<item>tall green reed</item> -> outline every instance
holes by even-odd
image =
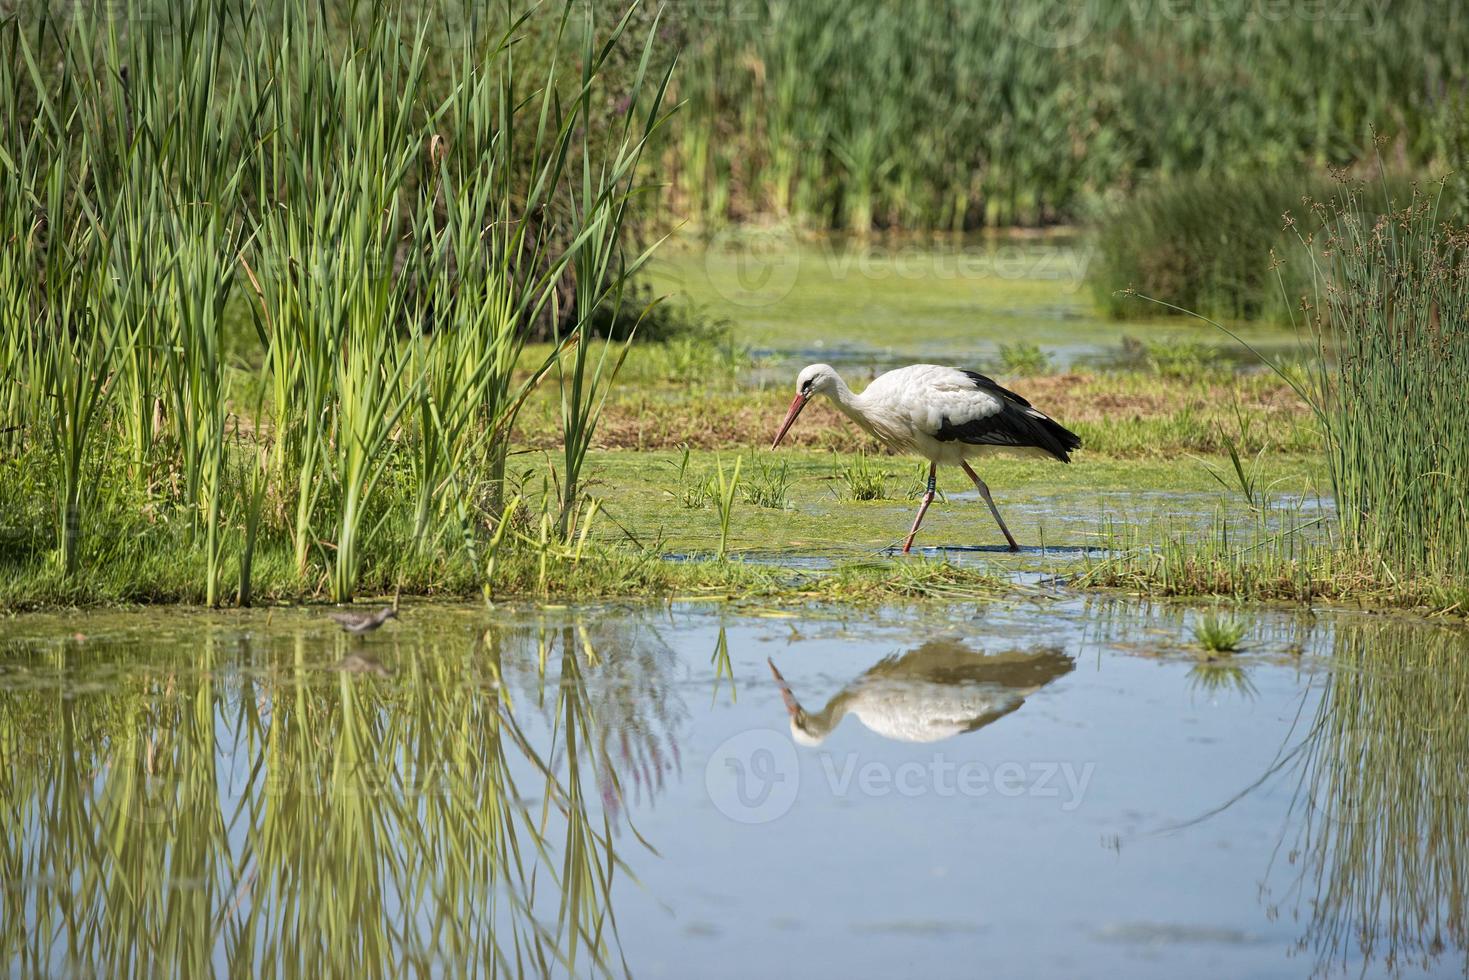
[[[1327,232],[1322,243],[1322,280],[1308,318],[1323,347],[1317,378],[1330,473],[1345,541],[1352,549],[1379,559],[1395,574],[1469,582],[1469,408],[1462,395],[1469,386],[1469,232],[1440,220],[1437,196],[1415,194],[1405,205],[1385,200],[1381,217],[1362,200],[1375,191],[1348,189],[1336,205],[1319,209],[1327,218]]]
[[[715,491],[714,502],[717,511],[719,527],[719,540],[717,556],[721,560],[727,556],[734,509],[739,494],[742,457],[736,456],[732,471],[727,474],[721,460],[716,459],[714,487]]]
[[[142,499],[150,522],[182,534],[204,559],[207,601],[216,603],[229,553],[242,553],[242,579],[259,544],[287,544],[303,589],[351,599],[384,525],[410,520],[422,556],[465,549],[477,567],[486,538],[503,542],[504,474],[516,417],[527,396],[574,350],[572,487],[613,372],[588,355],[591,321],[647,253],[622,253],[637,211],[642,152],[657,123],[668,70],[651,28],[627,64],[624,34],[644,16],[599,25],[575,2],[517,12],[509,5],[464,18],[450,5],[377,2],[338,12],[297,0],[268,12],[235,0],[215,0],[184,10],[128,0],[99,10],[28,7],[0,22],[4,181],[1,271],[0,437],[18,448],[44,439],[54,450],[42,485],[56,488],[56,541],[68,573],[78,570],[85,477],[97,453],[126,453],[131,486],[98,487],[102,500]],[[244,420],[234,397],[259,360],[265,409]],[[565,342],[528,370],[521,360],[528,337],[560,332]],[[266,472],[255,472],[256,447],[229,438],[227,428],[268,449]],[[574,491],[564,505],[564,520],[587,510]],[[604,106],[626,89],[625,112]],[[238,329],[251,319],[258,347]]]
[[[123,326],[99,313],[95,301],[105,266],[104,244],[91,218],[80,215],[70,227],[63,225],[66,157],[61,156],[46,173],[44,209],[50,241],[41,262],[40,288],[33,323],[38,373],[31,381],[38,384],[48,400],[49,443],[58,486],[55,509],[60,562],[66,576],[77,573],[83,520],[83,501],[90,460],[112,389],[110,365]]]
[[[273,153],[264,171],[283,189],[277,206],[267,213],[260,233],[261,263],[275,291],[264,322],[278,375],[276,417],[299,431],[280,442],[282,466],[294,466],[297,483],[294,547],[298,569],[304,570],[318,528],[330,534],[323,546],[332,597],[341,602],[353,596],[373,493],[389,461],[389,441],[412,396],[401,384],[411,360],[398,334],[409,277],[394,273],[406,194],[404,184],[421,150],[417,98],[428,53],[422,32],[405,37],[402,25],[386,17],[373,17],[359,46],[332,64],[318,58],[327,45],[322,26],[302,16],[281,47],[282,86],[312,93],[316,97],[276,102],[280,130],[293,125],[308,138]],[[313,520],[322,475],[331,481],[333,512]]]
[[[206,603],[215,605],[221,580],[226,500],[231,494],[226,433],[230,387],[223,350],[226,308],[232,292],[241,230],[215,205],[194,202],[179,209],[177,235],[179,246],[170,270],[172,284],[157,315],[163,323],[164,389],[168,394],[170,426],[180,457],[185,503],[194,509],[194,529],[202,539],[206,557]]]
[[[630,87],[621,106],[622,126],[598,160],[584,131],[576,214],[583,229],[573,244],[574,320],[569,340],[575,343],[568,356],[556,361],[561,397],[563,461],[563,490],[560,519],[563,535],[571,530],[571,519],[580,507],[581,471],[607,394],[633,340],[632,334],[619,343],[609,336],[594,349],[591,327],[604,307],[622,308],[625,285],[651,255],[651,247],[626,261],[622,247],[624,230],[639,193],[644,192],[639,164],[655,131],[663,121],[662,107],[674,67],[671,62],[657,75],[652,74],[658,23],[655,19],[645,40]],[[589,20],[582,57],[581,115],[590,119],[596,73],[634,13],[629,8],[613,30],[611,39],[599,49]]]

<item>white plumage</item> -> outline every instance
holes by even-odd
[[[854,715],[865,727],[886,738],[913,743],[933,742],[978,729],[1019,708],[1031,693],[1074,668],[1071,659],[1058,649],[982,655],[954,641],[931,641],[903,656],[884,659],[841,690],[818,712],[805,711],[773,662],[768,662],[785,702],[796,742],[816,746],[848,715]]]
[[[961,466],[977,486],[1013,551],[1018,547],[995,506],[987,487],[969,465],[967,459],[994,450],[1040,453],[1069,463],[1069,452],[1081,446],[1078,438],[1017,394],[976,373],[940,365],[918,364],[880,374],[861,394],[853,393],[836,371],[827,364],[812,364],[801,371],[797,381],[797,394],[771,448],[777,446],[809,400],[819,395],[830,398],[841,411],[892,451],[918,455],[930,461],[928,488],[903,549],[906,553],[934,496],[937,464]]]
[[[963,424],[993,418],[1005,407],[999,398],[976,386],[970,378],[958,369],[922,363],[880,374],[861,394],[854,394],[842,383],[834,400],[839,410],[894,451],[913,453],[940,464],[961,465],[965,459],[999,447],[957,441],[941,441],[935,437],[945,424]]]
[[[995,685],[951,686],[923,680],[862,684],[852,695],[843,713],[855,716],[871,731],[891,740],[919,743],[939,741],[972,729],[976,719],[997,717],[1017,708],[1024,698],[1020,693]]]

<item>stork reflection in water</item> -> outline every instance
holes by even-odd
[[[1074,661],[1058,648],[983,654],[953,640],[932,640],[903,655],[885,658],[835,694],[819,712],[805,710],[772,660],[767,660],[789,712],[793,739],[809,747],[821,743],[847,714],[855,715],[868,729],[889,739],[916,743],[933,742],[978,729],[1018,709],[1031,694],[1074,669]]]

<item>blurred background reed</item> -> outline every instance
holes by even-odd
[[[1465,149],[1469,17],[1460,4],[1439,0],[1406,6],[1367,3],[1268,5],[1249,0],[1188,4],[1117,0],[1037,0],[1000,4],[953,0],[904,5],[871,0],[727,0],[698,6],[682,23],[687,47],[676,95],[687,102],[667,157],[675,210],[712,222],[769,216],[832,229],[960,229],[1073,222],[1148,182],[1186,175],[1348,167],[1369,158],[1372,129],[1387,140],[1395,168],[1441,168]]]

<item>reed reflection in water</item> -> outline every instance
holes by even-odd
[[[1469,970],[1469,633],[1416,620],[1277,613],[1253,632],[1250,652],[1200,666],[1189,651],[1170,654],[1149,635],[1188,635],[1180,609],[1109,603],[1101,616],[1089,605],[995,608],[986,619],[949,622],[950,640],[919,616],[812,618],[798,636],[783,623],[693,607],[502,611],[447,607],[408,615],[401,628],[354,640],[314,617],[171,613],[88,619],[92,639],[72,638],[72,624],[6,626],[0,645],[0,956],[10,974],[304,974],[638,975],[690,962],[751,976],[797,961],[812,934],[847,937],[825,949],[848,974],[932,957],[966,967],[987,950],[1008,966],[1059,964],[1035,959],[1048,895],[1084,926],[1059,952],[1118,970],[1145,962],[1118,936],[1143,935],[1159,972],[1188,972],[1198,935],[1261,938],[1210,948],[1223,973],[1437,973]],[[1083,759],[1097,763],[1084,808],[1064,809],[1048,796],[835,794],[823,780],[829,757],[895,768],[941,757],[951,763]],[[770,825],[734,825],[709,796],[706,774],[728,740],[753,734],[785,749],[802,788],[798,806]],[[1097,863],[1099,833],[1135,811],[1240,788],[1203,762],[1210,759],[1253,785],[1203,817]],[[979,867],[1023,902],[976,895],[966,875],[934,876],[931,869]],[[831,736],[819,749],[796,749],[783,729],[794,706],[799,741]],[[960,907],[969,915],[936,945],[931,932]],[[1198,905],[1175,923],[1158,893]],[[888,893],[904,895],[913,913],[879,904]],[[795,886],[822,881],[823,902]],[[1189,778],[1157,780],[1160,765]]]
[[[1469,725],[1469,639],[1462,628],[1437,628],[1409,622],[1367,622],[1336,630],[1333,645],[1335,666],[1298,760],[1299,781],[1279,859],[1297,871],[1282,895],[1273,898],[1276,909],[1290,906],[1305,923],[1299,951],[1311,957],[1320,976],[1358,962],[1392,971],[1454,969],[1469,975]]]
[[[412,645],[383,641],[369,650],[304,632],[257,642],[209,632],[190,646],[59,642],[9,649],[0,684],[0,941],[11,969],[26,974],[74,973],[202,975],[209,971],[320,975],[417,973],[451,966],[454,973],[515,974],[624,972],[611,898],[615,879],[627,874],[615,826],[626,781],[644,796],[658,791],[667,758],[677,759],[678,705],[663,697],[672,656],[652,632],[623,624],[599,633],[582,625],[461,633]]]

